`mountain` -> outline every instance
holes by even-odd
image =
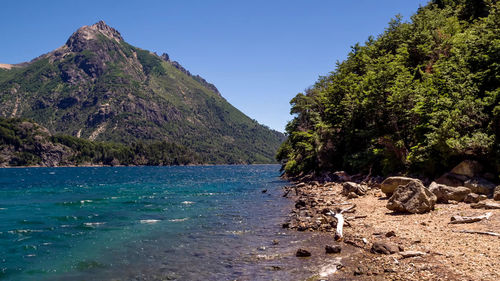
[[[51,134],[61,134],[94,141],[114,142],[124,144],[165,142],[189,149],[200,157],[202,163],[274,163],[274,153],[284,139],[284,135],[259,124],[228,103],[214,86],[201,77],[190,73],[166,54],[160,55],[127,44],[119,32],[101,21],[93,25],[80,27],[62,47],[26,63],[14,65],[0,64],[0,116],[10,118],[14,117],[30,119],[48,129]]]
[[[283,163],[287,175],[320,174],[333,171],[345,171],[353,174],[362,173],[376,175],[409,174],[431,178],[446,172],[464,160],[474,160],[480,162],[489,178],[500,180],[500,59],[500,1],[482,0],[433,0],[427,5],[418,9],[409,22],[403,22],[399,16],[390,22],[384,33],[375,38],[370,36],[364,44],[355,44],[345,61],[339,63],[331,74],[320,78],[313,87],[291,99],[291,112],[296,116],[287,126],[288,139],[280,148],[278,157]]]

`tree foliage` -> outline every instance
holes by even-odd
[[[403,22],[399,16],[391,21],[383,34],[376,38],[370,37],[363,45],[357,44],[353,47],[346,60],[337,64],[336,69],[328,75],[320,78],[312,87],[291,100],[291,113],[296,116],[286,127],[288,139],[281,147],[277,155],[288,175],[337,170],[383,174],[408,173],[431,176],[441,173],[464,159],[475,159],[481,161],[491,172],[500,172],[500,92],[499,88],[500,68],[500,3],[494,0],[435,0],[419,9],[409,22]]]
[[[66,135],[51,135],[47,129],[25,119],[6,119],[0,117],[0,165],[17,166],[42,165],[150,165],[158,166],[165,165],[178,165],[199,164],[203,163],[203,159],[193,151],[185,147],[176,144],[160,141],[147,143],[143,142],[135,142],[131,144],[125,144],[110,142],[97,142]],[[47,158],[54,158],[54,154],[57,161],[46,162]]]

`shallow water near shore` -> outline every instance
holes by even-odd
[[[307,278],[318,271],[318,258],[327,263],[331,258],[319,257],[308,259],[295,258],[294,252],[300,245],[316,245],[321,240],[328,241],[329,236],[284,230],[281,226],[290,210],[291,200],[282,197],[285,181],[279,179],[279,165],[160,167],[112,167],[0,169],[0,261],[0,279],[7,280],[243,280],[298,280]]]

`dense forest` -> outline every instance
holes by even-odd
[[[286,175],[293,176],[339,170],[383,175],[396,174],[408,174],[424,176],[435,176],[449,169],[464,159],[478,160],[491,172],[498,175],[500,171],[500,8],[500,3],[495,0],[433,0],[414,14],[409,22],[404,22],[399,15],[390,21],[384,33],[375,38],[369,37],[364,44],[355,44],[344,62],[338,62],[334,71],[318,80],[312,87],[296,95],[291,101],[291,113],[295,118],[287,124],[286,131],[288,138],[279,149],[277,159],[281,161]]]
[[[138,142],[126,144],[92,141],[67,135],[51,135],[47,129],[35,123],[19,118],[4,119],[0,117],[0,166],[51,166],[80,165],[182,165],[205,163],[203,157],[184,147],[163,141],[150,143]]]

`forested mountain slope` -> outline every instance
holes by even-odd
[[[16,65],[0,65],[0,116],[27,118],[47,128],[51,134],[62,134],[90,140],[112,142],[129,145],[140,143],[149,144],[157,142],[165,142],[177,147],[183,147],[195,153],[202,163],[272,163],[277,149],[284,138],[282,134],[259,124],[228,103],[220,94],[216,87],[199,76],[192,75],[178,63],[170,60],[166,53],[161,56],[127,44],[119,32],[102,22],[80,28],[72,35],[63,46],[30,62]]]

